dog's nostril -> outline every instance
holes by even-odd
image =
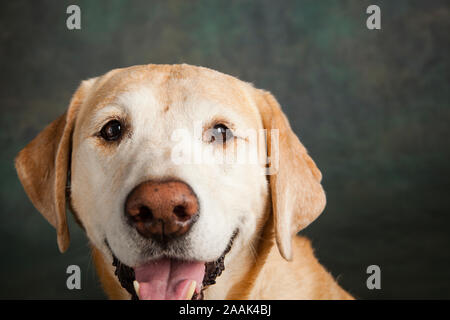
[[[151,210],[151,209],[146,206],[141,206],[139,209],[139,213],[133,218],[138,221],[149,221],[149,220],[153,219],[153,214]]]
[[[190,216],[186,211],[186,207],[182,205],[178,205],[174,207],[173,212],[178,218],[182,220],[186,220],[190,218]]]

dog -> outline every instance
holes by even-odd
[[[50,124],[16,156],[15,164],[19,179],[34,206],[56,229],[59,251],[65,252],[70,244],[66,215],[67,206],[87,235],[97,272],[107,296],[113,299],[354,299],[351,295],[341,288],[315,257],[309,240],[296,234],[319,216],[325,207],[326,199],[321,183],[321,173],[291,128],[279,104],[272,94],[231,76],[207,68],[184,65],[144,65],[112,70],[102,76],[83,81],[74,94],[66,112]],[[237,163],[234,159],[238,145],[263,154],[263,161]],[[263,138],[255,140],[244,134],[249,128],[251,132],[262,132]],[[199,154],[206,154],[201,161],[188,161]],[[225,153],[233,159],[228,162],[221,161]]]

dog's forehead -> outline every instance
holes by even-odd
[[[187,65],[145,65],[113,70],[96,80],[88,95],[87,100],[79,114],[81,122],[100,112],[104,108],[113,104],[124,105],[129,108],[133,108],[133,104],[146,103],[155,111],[166,111],[171,108],[180,108],[200,102],[207,102],[227,108],[254,124],[258,124],[260,120],[258,110],[251,96],[252,85],[231,76],[206,68]]]

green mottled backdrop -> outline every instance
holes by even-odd
[[[152,63],[186,63],[205,66],[233,75],[273,92],[280,101],[296,132],[307,147],[325,176],[323,182],[328,198],[328,205],[323,215],[304,232],[312,239],[318,257],[346,289],[360,298],[450,298],[450,182],[450,122],[449,53],[450,6],[448,1],[124,1],[16,1],[1,1],[0,10],[0,283],[0,298],[103,298],[90,256],[86,237],[73,222],[71,227],[72,241],[69,251],[63,255],[58,252],[54,230],[37,212],[25,195],[13,169],[13,159],[17,152],[47,124],[63,112],[80,80],[98,75],[116,67]],[[65,269],[70,263],[82,266],[82,291],[68,291],[65,286]],[[82,31],[69,31],[66,27],[66,7],[73,2],[79,4],[82,12]],[[371,31],[366,28],[366,9],[369,4],[378,4],[382,11],[382,31]],[[382,272],[382,289],[371,291],[366,288],[366,267],[372,264],[380,265]]]

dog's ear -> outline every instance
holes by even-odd
[[[58,248],[62,252],[67,250],[70,240],[66,217],[66,188],[68,169],[71,153],[72,134],[74,127],[77,113],[94,79],[83,81],[73,96],[70,103],[67,111],[41,131],[25,148],[20,151],[15,160],[15,166],[20,180],[24,188],[26,193],[37,210],[56,228]]]
[[[266,91],[256,89],[257,93],[256,103],[260,112],[264,127],[268,131],[267,148],[269,162],[273,172],[269,173],[269,179],[276,241],[281,255],[287,260],[292,260],[292,250],[291,246],[292,236],[307,226],[318,217],[325,207],[326,197],[320,182],[322,177],[321,173],[291,128],[287,119],[273,95]],[[278,130],[278,135],[275,134],[274,128]],[[279,139],[272,139],[277,136]]]

